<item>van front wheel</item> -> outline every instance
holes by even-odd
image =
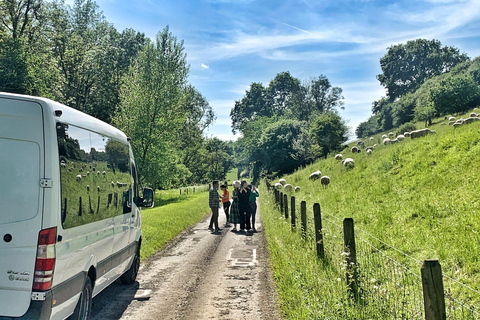
[[[138,274],[139,269],[140,265],[140,255],[138,247],[137,249],[133,259],[131,267],[120,277],[121,282],[126,285],[129,285],[134,283]]]
[[[80,297],[74,312],[69,318],[69,320],[87,320],[90,318],[92,302],[92,285],[90,277],[87,276],[84,283],[83,289],[81,293]]]

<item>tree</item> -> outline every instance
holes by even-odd
[[[379,121],[378,116],[376,115],[372,115],[368,120],[363,122],[359,124],[355,131],[357,138],[363,138],[371,136],[377,133],[381,130],[378,125]]]
[[[288,71],[286,72],[282,72],[277,74],[274,79],[271,80],[267,88],[267,98],[269,103],[266,105],[272,108],[271,113],[280,116],[291,113],[292,110],[296,108],[299,102],[300,102],[298,98],[301,91],[301,87],[300,82],[297,78],[292,77]]]
[[[331,152],[338,149],[343,142],[347,141],[348,135],[348,128],[342,118],[334,112],[327,112],[319,115],[314,119],[310,127],[310,135],[312,143],[319,147],[320,156],[326,157]]]
[[[428,79],[447,72],[458,63],[468,60],[468,57],[464,54],[460,54],[457,48],[448,46],[442,47],[440,41],[436,40],[417,39],[409,41],[405,44],[400,44],[389,47],[386,55],[380,59],[380,65],[383,72],[376,77],[387,90],[387,94],[390,101],[394,101],[398,98],[409,92],[413,92],[417,89]]]
[[[441,114],[447,114],[465,112],[480,104],[480,88],[474,80],[472,76],[464,74],[453,76],[448,76],[443,79],[439,79],[430,91],[430,98],[435,109]]]
[[[268,117],[273,115],[273,109],[269,106],[266,95],[266,90],[261,83],[252,83],[249,90],[247,90],[245,96],[240,101],[236,101],[233,109],[231,110],[230,115],[232,122],[232,131],[234,134],[238,131],[242,132],[246,122],[253,121],[258,117],[266,116]]]
[[[271,172],[289,173],[299,166],[307,163],[312,160],[310,149],[310,141],[306,130],[305,123],[295,120],[284,119],[273,123],[264,129],[259,142],[259,147],[260,159],[264,168]]]
[[[123,81],[124,85],[121,91],[121,103],[114,116],[114,123],[130,137],[141,177],[151,185],[160,188],[169,187],[182,179],[189,174],[181,162],[180,156],[176,151],[178,137],[187,116],[182,105],[184,89],[187,83],[188,69],[186,58],[182,41],[177,40],[167,28],[157,34],[155,43],[146,43],[129,73]]]

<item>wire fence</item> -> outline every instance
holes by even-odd
[[[425,261],[420,261],[388,244],[364,230],[355,227],[354,240],[354,253],[350,251],[350,247],[346,245],[345,233],[345,221],[333,214],[322,212],[320,224],[315,223],[315,210],[307,209],[306,220],[299,223],[294,219],[287,219],[289,214],[300,217],[306,214],[296,214],[298,203],[293,199],[285,201],[287,197],[282,193],[275,190],[275,201],[281,213],[286,219],[291,221],[293,231],[298,226],[308,225],[304,233],[306,241],[317,241],[319,233],[322,239],[321,243],[324,254],[321,258],[329,260],[331,264],[337,267],[340,272],[345,272],[345,281],[354,290],[352,297],[359,313],[363,319],[374,319],[380,317],[384,319],[431,319],[480,320],[480,292],[444,274],[439,274],[439,281],[443,288],[443,292],[436,287],[429,289],[429,282],[422,271],[427,265]],[[317,225],[321,225],[321,230],[312,227]],[[434,298],[431,297],[430,291],[434,292]],[[356,256],[352,261],[352,253]],[[293,208],[288,205],[294,204]]]

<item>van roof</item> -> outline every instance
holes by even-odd
[[[0,92],[0,98],[14,99],[19,100],[34,101],[39,103],[46,107],[45,111],[46,117],[49,114],[63,123],[74,125],[96,132],[100,134],[104,134],[128,144],[126,135],[121,131],[113,126],[82,112],[49,99],[45,98],[26,95],[15,94],[3,92]],[[62,114],[59,118],[55,114],[55,110],[60,110]],[[47,111],[51,111],[48,114]]]

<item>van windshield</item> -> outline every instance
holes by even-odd
[[[0,216],[0,224],[4,224],[22,221],[30,219],[36,216],[38,212],[39,204],[40,158],[40,147],[36,142],[0,138],[0,149],[2,153],[0,159],[0,175],[1,179],[0,188],[0,201],[1,205]]]

